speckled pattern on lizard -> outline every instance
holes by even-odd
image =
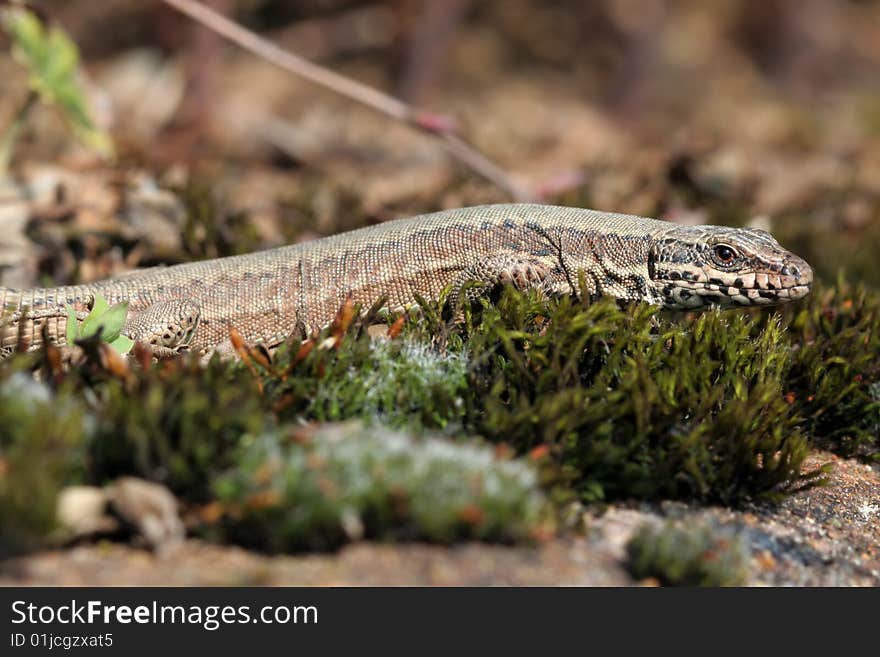
[[[483,289],[510,282],[520,288],[538,287],[549,294],[605,295],[678,309],[780,304],[805,297],[812,285],[812,270],[804,260],[782,248],[767,231],[703,225],[687,226],[647,218],[568,207],[527,204],[503,204],[454,209],[388,222],[309,242],[238,256],[148,269],[89,284],[18,291],[0,287],[4,319],[0,334],[0,347],[9,352],[22,334],[30,346],[39,344],[44,323],[53,342],[64,344],[67,305],[73,307],[82,319],[98,293],[111,303],[128,302],[130,310],[122,333],[166,353],[187,350],[208,352],[227,342],[233,326],[246,341],[274,346],[293,334],[304,334],[330,323],[346,297],[367,308],[384,296],[390,310],[412,305],[418,296],[436,298],[451,285],[450,303],[457,304],[462,287],[473,280]],[[582,279],[588,289],[578,289]]]

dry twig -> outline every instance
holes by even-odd
[[[452,156],[511,195],[513,199],[520,201],[534,201],[536,196],[533,192],[511,179],[505,171],[461,138],[457,133],[454,121],[448,117],[418,110],[400,100],[306,60],[280,47],[224,16],[193,0],[161,0],[211,30],[264,59],[304,79],[368,106],[385,115],[438,138]]]

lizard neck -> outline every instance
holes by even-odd
[[[604,233],[598,230],[578,230],[560,229],[559,241],[562,246],[562,261],[568,278],[579,292],[591,296],[612,296],[624,300],[660,303],[662,299],[655,287],[649,267],[649,259],[654,243],[654,236],[649,233],[634,235]],[[581,276],[587,289],[579,289]]]

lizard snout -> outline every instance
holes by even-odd
[[[801,258],[792,254],[784,262],[780,270],[780,280],[783,289],[788,290],[790,299],[799,299],[804,297],[810,292],[813,281],[813,271],[809,264]]]

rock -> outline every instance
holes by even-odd
[[[167,488],[159,484],[132,477],[122,477],[105,488],[107,499],[113,511],[144,538],[151,548],[157,551],[164,551],[181,543],[185,535],[185,528],[178,514],[177,500]]]
[[[76,539],[118,531],[121,527],[120,523],[108,513],[108,501],[105,491],[101,488],[90,486],[68,486],[62,490],[58,496],[56,507],[56,516],[63,533],[67,538]]]

